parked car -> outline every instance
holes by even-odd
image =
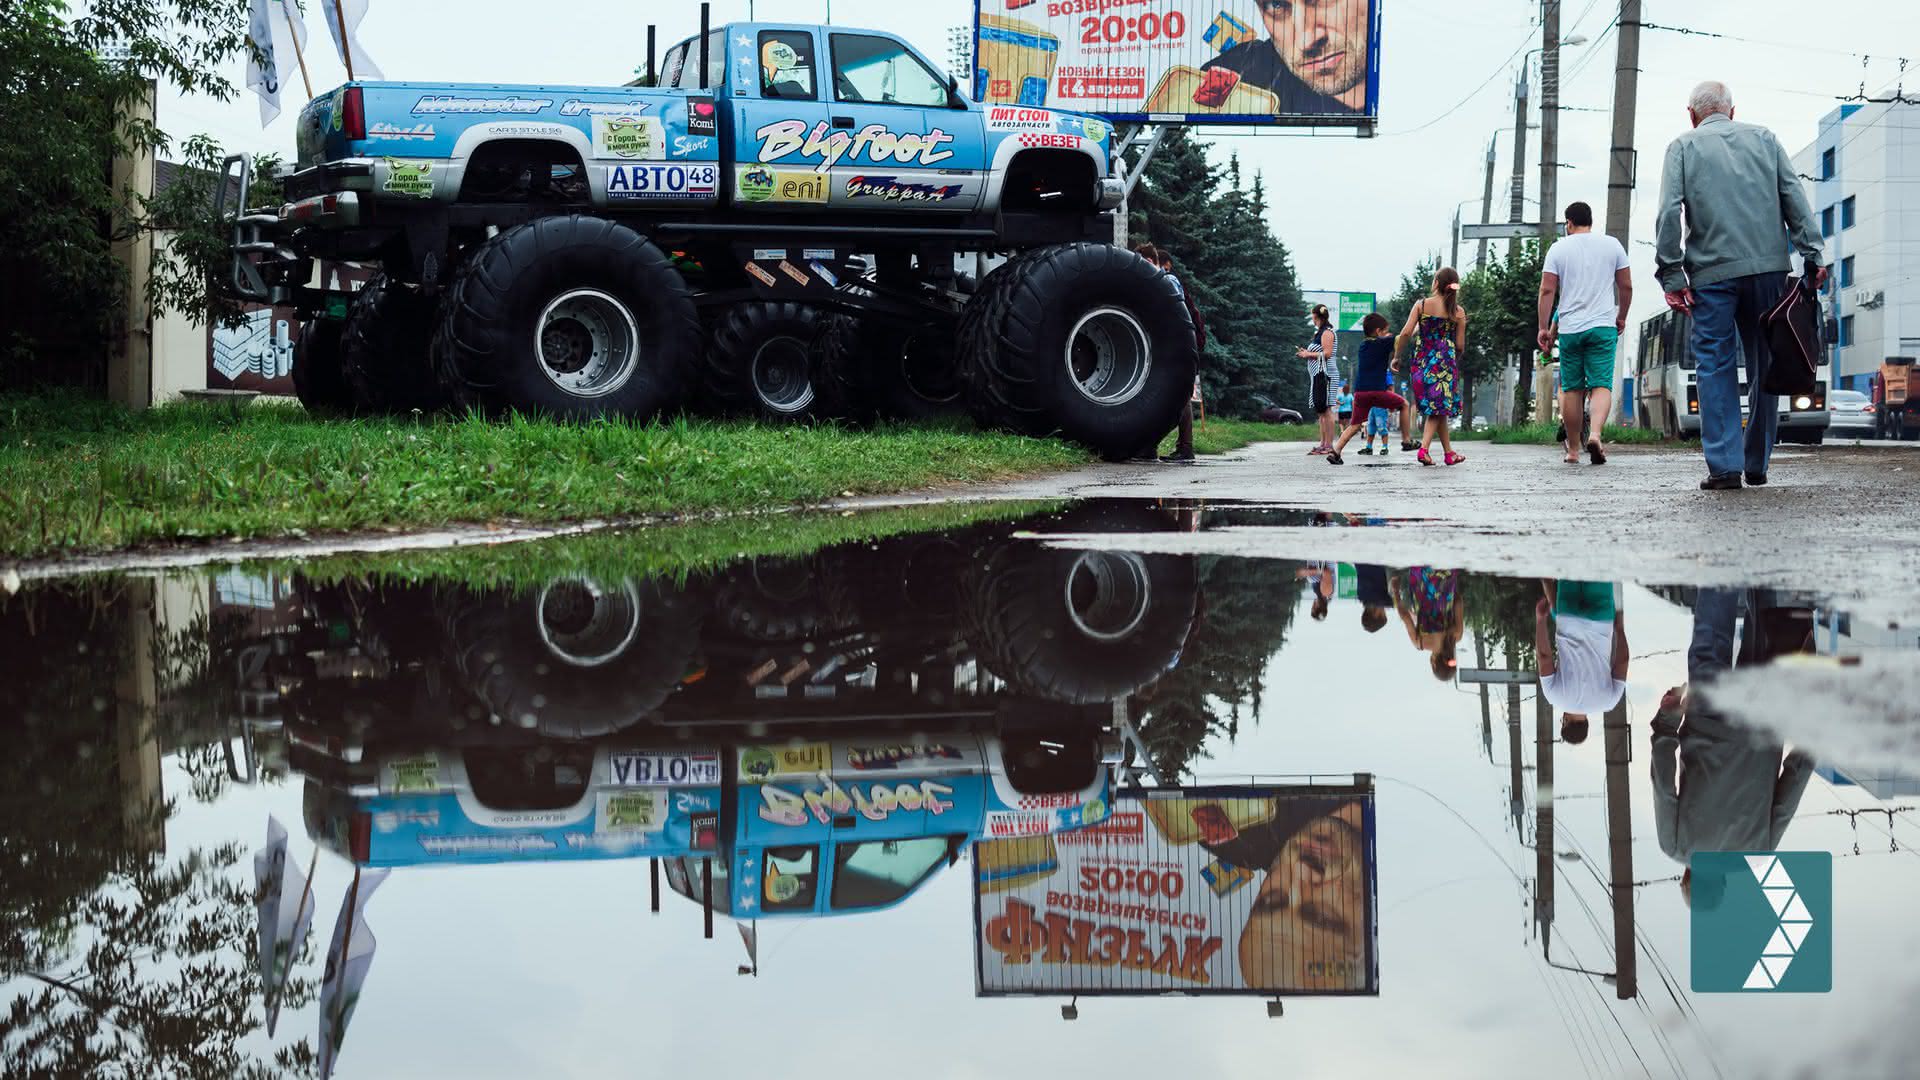
[[[1831,411],[1831,422],[1830,433],[1838,438],[1873,438],[1877,436],[1876,426],[1878,419],[1876,408],[1868,395],[1858,391],[1838,389],[1830,392],[1828,398]]]

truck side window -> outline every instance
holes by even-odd
[[[812,35],[807,33],[791,31],[762,31],[758,37],[762,96],[766,98],[793,100],[816,100]]]
[[[787,846],[767,849],[764,860],[761,885],[763,910],[810,910],[813,906],[817,882],[818,847]]]
[[[662,85],[683,89],[696,89],[700,88],[699,67],[700,47],[698,37],[685,42],[685,52],[675,78],[670,82],[663,79]],[[707,88],[713,90],[719,87],[724,77],[726,60],[724,33],[716,29],[708,34]]]
[[[834,33],[831,37],[836,101],[942,108],[950,105],[947,84],[903,45],[893,39],[871,35]]]
[[[668,50],[658,74],[658,87],[673,87],[678,84],[691,43],[684,42]]]
[[[944,863],[958,838],[936,836],[838,845],[835,855],[835,873],[831,891],[831,906],[837,910],[872,908],[892,903],[908,895]]]

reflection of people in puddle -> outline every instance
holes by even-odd
[[[1457,669],[1456,650],[1465,628],[1464,574],[1460,571],[1415,567],[1391,578],[1395,604],[1412,642],[1419,651],[1431,653],[1430,665],[1435,677],[1444,682],[1453,680]]]
[[[1611,583],[1562,580],[1542,583],[1545,595],[1536,606],[1536,651],[1541,692],[1548,702],[1562,711],[1561,734],[1565,742],[1577,745],[1587,737],[1590,716],[1605,714],[1623,698],[1630,659],[1623,618]]]
[[[1767,740],[1703,702],[1695,692],[1734,666],[1735,625],[1744,597],[1747,616],[1740,631],[1739,666],[1759,665],[1790,653],[1812,651],[1811,611],[1781,606],[1764,590],[1702,589],[1694,606],[1694,630],[1688,656],[1689,687],[1677,687],[1666,694],[1652,723],[1652,772],[1657,833],[1662,849],[1672,858],[1686,863],[1695,851],[1758,851],[1778,849],[1811,776],[1814,762],[1804,753]],[[1692,905],[1717,908],[1725,891],[1725,878],[1693,880],[1690,868],[1682,877],[1682,891]]]
[[[1238,942],[1241,976],[1250,989],[1354,990],[1365,985],[1367,956],[1366,879],[1363,809],[1357,802],[1319,804],[1308,804],[1281,818],[1249,828],[1228,841],[1205,845],[1215,854],[1233,865],[1267,869]]]
[[[1361,624],[1366,633],[1375,633],[1387,624],[1386,610],[1394,606],[1388,583],[1388,571],[1386,567],[1374,564],[1356,564],[1356,596],[1362,607]]]
[[[1327,617],[1331,600],[1335,594],[1336,576],[1333,565],[1325,563],[1312,563],[1297,571],[1297,576],[1306,583],[1312,602],[1309,616],[1316,621],[1324,621]]]

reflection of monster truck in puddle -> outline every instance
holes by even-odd
[[[670,48],[654,86],[613,87],[351,83],[308,104],[298,123],[298,170],[287,177],[285,206],[238,217],[231,294],[292,304],[310,317],[350,299],[345,322],[309,317],[294,368],[304,402],[319,409],[406,409],[454,402],[567,416],[652,416],[693,394],[714,405],[768,417],[928,415],[962,401],[981,422],[1034,434],[1061,433],[1111,456],[1134,452],[1168,430],[1192,386],[1196,357],[1193,329],[1170,280],[1132,253],[1106,244],[1122,185],[1111,175],[1112,129],[1101,119],[1045,109],[968,102],[913,49],[884,32],[756,23],[728,25]],[[378,263],[382,272],[349,299],[308,287],[317,259]],[[959,252],[1012,253],[976,290],[953,270]]]

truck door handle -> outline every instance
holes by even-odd
[[[841,816],[834,819],[832,827],[835,829],[850,829],[856,827],[857,823],[857,819],[852,816]]]
[[[854,118],[847,116],[834,116],[830,118],[832,127],[836,129],[851,129],[855,127],[855,122]]]

